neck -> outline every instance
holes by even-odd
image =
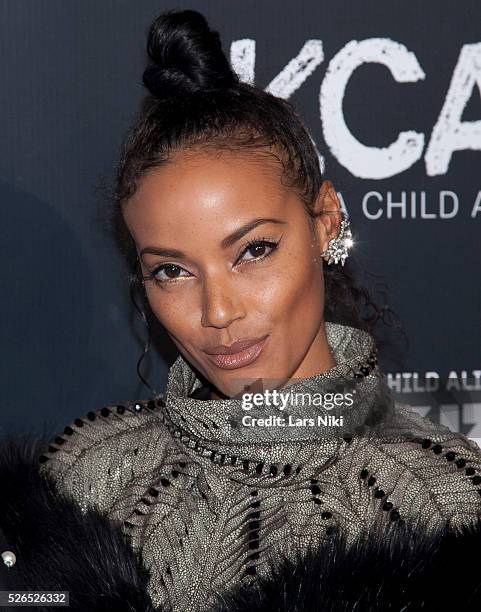
[[[327,339],[326,331],[324,321],[322,321],[318,331],[314,339],[298,367],[289,379],[289,383],[296,379],[301,379],[310,377],[324,372],[336,366],[337,364]]]

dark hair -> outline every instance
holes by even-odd
[[[162,14],[152,23],[148,36],[147,50],[149,61],[143,75],[143,82],[149,92],[144,101],[140,116],[128,133],[121,151],[114,190],[113,224],[117,241],[129,267],[131,290],[140,289],[147,316],[152,316],[143,286],[135,244],[124,221],[121,207],[135,192],[139,179],[151,169],[168,162],[180,151],[202,149],[227,149],[240,154],[261,155],[276,164],[283,184],[297,193],[310,217],[323,180],[317,149],[291,103],[250,84],[243,83],[231,67],[223,51],[218,33],[210,29],[204,17],[195,10],[172,10]],[[325,282],[325,320],[350,325],[373,333],[379,321],[391,325],[397,317],[387,305],[379,306],[366,288],[357,282],[353,264],[350,257],[344,266],[324,264]]]

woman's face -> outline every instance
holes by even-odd
[[[145,280],[146,293],[153,312],[184,357],[204,375],[219,391],[216,397],[234,397],[256,380],[255,390],[280,386],[290,379],[310,376],[335,365],[326,340],[323,318],[324,290],[321,253],[336,230],[337,215],[326,214],[316,218],[312,228],[301,199],[281,184],[280,167],[274,161],[252,154],[186,152],[177,154],[171,162],[143,176],[134,195],[124,206],[124,217],[137,246],[143,274],[152,276],[152,280]],[[316,205],[331,210],[338,209],[339,201],[329,182],[325,180]]]

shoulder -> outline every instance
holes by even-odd
[[[171,440],[171,434],[164,423],[162,410],[163,400],[160,395],[152,399],[111,405],[87,412],[84,416],[77,418],[52,439],[40,457],[41,469],[53,478],[58,488],[74,497],[83,509],[93,505],[103,511],[108,511],[121,491],[137,478],[155,468],[154,462],[161,461]]]
[[[358,501],[366,515],[384,515],[394,520],[402,518],[436,528],[447,522],[454,528],[475,523],[481,514],[481,449],[465,436],[420,416],[410,406],[397,404],[393,419],[379,435],[354,438],[342,451],[338,469],[349,484],[352,496],[358,495]]]

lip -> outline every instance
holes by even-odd
[[[259,357],[263,350],[269,336],[267,335],[261,338],[247,339],[239,340],[228,347],[224,346],[220,346],[213,350],[209,353],[205,352],[208,358],[217,366],[223,369],[235,369],[243,367],[252,363]]]

